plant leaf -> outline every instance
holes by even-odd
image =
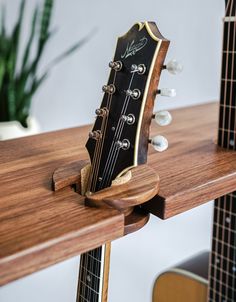
[[[5,37],[6,33],[5,25],[6,9],[4,4],[2,4],[1,11],[1,25],[0,30],[1,36]]]
[[[9,64],[10,70],[10,76],[13,77],[14,77],[16,67],[18,51],[19,45],[20,35],[22,24],[24,11],[25,5],[25,0],[22,0],[20,6],[19,14],[17,22],[13,30],[11,41],[11,50],[9,58],[11,62]]]
[[[33,39],[34,39],[36,24],[37,19],[38,15],[38,7],[36,7],[34,11],[34,13],[32,19],[31,26],[31,30],[30,34],[26,47],[24,54],[22,65],[22,70],[23,70],[27,63],[31,48]]]

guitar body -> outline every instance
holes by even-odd
[[[208,269],[209,253],[205,252],[181,264],[176,267],[165,272],[158,277],[155,282],[153,290],[153,302],[207,302],[208,280]]]

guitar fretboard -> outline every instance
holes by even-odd
[[[225,19],[224,26],[224,35],[223,46],[222,63],[221,86],[220,101],[219,124],[218,138],[218,142],[219,146],[230,149],[236,150],[236,66],[236,23],[233,18],[235,18],[235,1],[229,1],[228,8],[227,8],[229,15],[233,19]]]
[[[86,253],[81,255],[80,264],[80,273],[78,286],[77,297],[77,302],[85,302],[90,301],[99,302],[101,297],[101,292],[102,278],[103,274],[102,273],[104,257],[104,246],[97,248]]]
[[[236,191],[227,195],[221,197],[215,200],[214,208],[213,229],[212,248],[209,275],[209,291],[208,302],[236,302]],[[236,151],[236,62],[236,10],[236,0],[228,0],[226,10],[226,16],[224,20],[224,34],[223,43],[222,66],[221,85],[219,118],[218,141],[218,146]]]
[[[212,244],[212,248],[210,272],[210,294],[209,301],[224,301],[231,302],[236,301],[236,192],[234,192],[215,200],[214,213],[213,235]]]

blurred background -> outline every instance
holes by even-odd
[[[125,33],[135,22],[146,20],[155,21],[163,35],[172,42],[166,60],[176,58],[185,66],[182,75],[172,76],[166,72],[162,73],[160,87],[176,88],[178,96],[172,99],[158,98],[155,106],[155,110],[182,107],[217,100],[219,93],[220,66],[222,35],[222,19],[224,12],[224,0],[178,0],[148,0],[139,2],[134,0],[119,1],[109,0],[92,1],[88,0],[56,0],[54,4],[51,27],[58,31],[50,40],[43,54],[39,69],[39,74],[43,72],[54,58],[75,43],[85,37],[89,38],[85,44],[55,67],[33,97],[30,113],[37,121],[42,132],[93,123],[94,109],[99,106],[102,96],[101,87],[107,80],[109,70],[108,63],[113,57],[117,37]],[[142,302],[151,300],[152,287],[156,276],[162,271],[188,257],[210,247],[212,203],[209,203],[166,221],[153,217],[147,226],[139,232],[113,242],[112,247],[109,293],[109,302],[131,301]],[[61,302],[75,301],[79,257],[78,256],[0,288],[0,302],[54,301]],[[44,0],[31,0],[26,2],[23,30],[20,40],[23,45],[28,39],[32,14],[36,4],[42,4]],[[18,16],[20,0],[0,0],[0,5],[5,3],[7,9],[6,26],[10,31]]]

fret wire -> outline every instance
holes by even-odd
[[[212,264],[216,270],[220,271],[222,273],[226,273],[224,274],[228,275],[233,278],[234,276],[235,278],[235,274],[232,274],[226,270],[225,270],[222,268],[215,265],[217,264]],[[227,284],[227,282],[219,280],[219,282]],[[214,276],[213,277],[214,279]]]
[[[232,233],[236,234],[236,230],[233,230],[227,227],[225,227],[226,230]],[[217,227],[221,227],[221,225],[217,223],[214,222],[213,225]],[[213,238],[215,238],[214,236]]]
[[[232,265],[232,266],[236,265],[236,263],[233,258],[232,260],[227,257],[224,256],[214,251],[212,251],[213,254],[215,258],[219,258],[224,260],[222,261],[229,261]]]
[[[219,291],[213,288],[211,289],[211,293],[213,292],[215,296],[218,299],[214,299],[210,297],[209,299],[213,301],[214,302],[220,302],[220,301],[224,302],[228,301],[229,302],[235,302],[235,301],[231,299],[235,289],[232,287],[225,287],[225,289],[223,285],[223,289],[227,290],[227,295],[226,297],[226,293],[219,293]],[[218,280],[212,280],[217,284],[218,282]],[[220,297],[224,299],[220,300],[219,299]],[[230,293],[231,292],[233,293]],[[231,300],[228,300],[229,299]]]
[[[232,82],[236,82],[236,79],[228,78],[222,78],[221,81],[227,81]]]
[[[88,253],[88,256],[92,258],[92,259],[101,263],[101,262],[102,261]]]
[[[89,302],[91,302],[85,298],[80,294],[79,297],[83,299],[84,301]]]
[[[219,128],[219,130],[226,132],[234,133],[235,135],[236,131],[236,130],[225,129],[223,128]]]
[[[220,104],[221,107],[231,108],[236,109],[236,105],[232,105]]]
[[[92,288],[87,284],[82,281],[81,281],[84,285],[85,286],[87,287],[95,293],[98,294],[100,293],[98,292]]]
[[[219,208],[217,209],[221,212],[223,212],[233,217],[233,218],[236,217],[236,209],[235,207],[235,211],[234,213],[234,209],[230,210],[225,209],[217,207]],[[232,196],[228,195],[229,198]],[[231,202],[230,199],[229,201]]]
[[[92,272],[88,270],[88,269],[83,266],[81,267],[88,272],[90,273],[88,274],[90,274],[99,279],[100,279],[100,277],[96,275]]]
[[[235,289],[236,288],[229,286],[225,286],[225,285],[223,282],[222,285],[232,290],[233,292]],[[216,279],[215,278],[214,282],[221,283],[221,281],[220,281]],[[214,279],[212,276],[211,279]],[[213,291],[215,290],[217,292],[214,288]]]

